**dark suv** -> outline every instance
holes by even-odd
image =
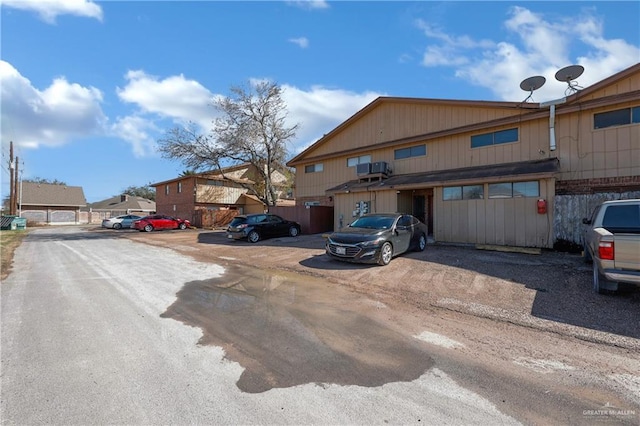
[[[227,228],[227,238],[236,240],[245,239],[252,243],[255,243],[262,239],[274,237],[288,236],[295,237],[300,234],[301,228],[299,223],[292,221],[286,220],[279,216],[273,214],[264,213],[260,214],[240,215],[234,218]]]

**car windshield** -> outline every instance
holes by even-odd
[[[394,222],[395,217],[389,216],[363,216],[353,222],[348,226],[356,228],[377,229],[387,229],[391,228]]]

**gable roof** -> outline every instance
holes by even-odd
[[[121,195],[115,196],[108,199],[92,203],[87,206],[94,210],[116,210],[139,211],[149,212],[156,211],[156,202],[142,197],[125,194]]]
[[[150,184],[149,186],[155,187],[172,183],[192,179],[207,179],[214,180],[225,181],[249,185],[256,183],[251,180],[244,178],[223,177],[220,171],[216,170],[212,171],[207,171],[199,173],[181,176],[168,180]],[[241,166],[233,166],[228,168],[223,168],[222,171],[225,172],[236,171],[242,168]]]
[[[608,86],[612,85],[637,73],[640,72],[640,62],[639,62],[611,76],[591,85],[586,88],[582,89],[568,97],[566,102],[571,103],[590,95]],[[637,92],[630,92],[630,94],[635,94],[634,99],[638,98]]]
[[[35,205],[44,206],[84,207],[87,204],[82,187],[30,182],[21,182],[21,206]]]
[[[517,114],[488,121],[471,124],[456,128],[447,129],[426,134],[420,134],[396,140],[390,140],[366,147],[366,149],[377,148],[383,148],[394,145],[438,138],[463,132],[476,131],[494,126],[504,125],[547,117],[549,113],[544,104],[536,103],[481,101],[432,99],[425,98],[379,97],[332,130],[286,163],[291,167],[306,161],[318,161],[338,155],[343,155],[363,151],[363,147],[317,156],[310,155],[315,149],[327,142],[337,134],[379,106],[388,103],[416,103],[442,106],[504,108],[511,108],[519,110],[527,110],[526,115]],[[586,107],[590,108],[635,100],[640,96],[640,91],[635,91],[609,96],[589,101],[588,97],[601,90],[633,75],[640,72],[640,63],[636,64],[567,97],[565,102],[559,106],[556,115],[571,113]]]
[[[285,164],[290,167],[300,162],[303,158],[349,126],[369,113],[373,110],[385,104],[393,103],[416,104],[444,106],[468,107],[491,108],[501,108],[516,109],[523,106],[520,102],[487,101],[467,100],[455,100],[424,98],[394,97],[378,97],[332,130]],[[525,104],[525,108],[532,107],[533,104]]]

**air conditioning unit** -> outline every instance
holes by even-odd
[[[356,165],[356,169],[357,175],[367,175],[371,173],[371,163],[361,163]]]
[[[386,175],[388,175],[390,172],[389,166],[387,162],[373,162],[371,166],[371,173],[380,173]]]

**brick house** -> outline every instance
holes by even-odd
[[[379,97],[287,163],[295,169],[296,203],[334,206],[334,230],[345,226],[363,212],[410,212],[426,222],[433,239],[443,242],[551,248],[560,242],[581,245],[582,218],[588,216],[596,204],[605,199],[640,197],[640,63],[586,88],[575,91],[564,98],[544,103],[478,101]]]
[[[230,216],[224,212],[231,211],[235,214],[247,214],[265,212],[266,206],[254,193],[255,182],[249,178],[254,176],[250,165],[244,164],[239,166],[229,167],[222,170],[182,176],[169,180],[152,184],[156,191],[156,207],[157,213],[171,215],[189,219],[196,226],[211,226],[220,221],[224,222],[226,219],[216,219],[216,214],[225,218]],[[286,180],[284,174],[277,172],[274,181],[284,187]],[[284,195],[283,190],[278,193]]]

